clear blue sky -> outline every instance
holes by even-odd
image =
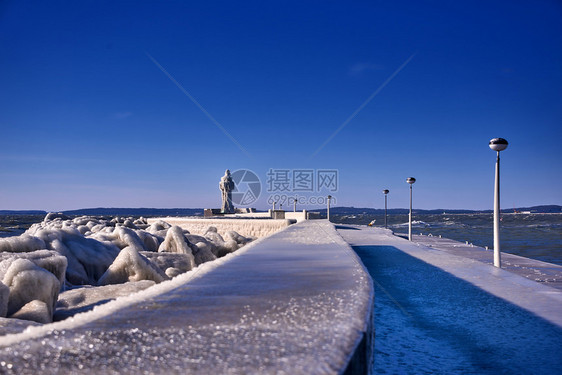
[[[266,186],[267,170],[331,169],[338,170],[337,206],[384,207],[382,189],[390,188],[389,207],[408,207],[407,177],[415,176],[414,205],[419,208],[492,208],[495,154],[488,147],[489,139],[503,136],[511,145],[502,154],[502,207],[562,203],[561,173],[562,149],[562,3],[556,0],[518,1],[338,1],[206,2],[168,1],[164,3],[105,1],[28,2],[0,1],[0,209],[34,209],[57,210],[92,207],[220,207],[218,183],[225,170],[252,169]],[[178,86],[190,94],[246,152],[230,139]],[[267,209],[267,191],[253,206]],[[351,120],[347,121],[373,93],[377,93]]]

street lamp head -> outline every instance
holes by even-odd
[[[412,184],[414,184],[416,181],[417,180],[413,177],[408,177],[407,179],[407,183]]]
[[[329,200],[331,200],[332,196],[330,195],[328,195],[327,198]]]
[[[508,145],[508,141],[502,138],[494,138],[489,141],[489,146],[492,150],[497,151],[502,151],[506,149]]]
[[[384,189],[383,192],[385,195],[389,193],[389,190],[388,189]]]

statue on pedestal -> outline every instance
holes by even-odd
[[[234,207],[232,203],[232,192],[235,187],[235,185],[233,181],[229,170],[227,169],[219,184],[219,187],[222,193],[222,202],[221,213],[227,214],[234,213]]]

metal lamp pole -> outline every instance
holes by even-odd
[[[385,198],[385,228],[387,228],[387,195],[389,192],[389,190],[388,189],[384,189],[383,191]]]
[[[333,196],[329,195],[327,197],[327,220],[330,221],[330,202],[332,197]]]
[[[416,179],[412,177],[408,177],[410,178],[407,178],[407,183],[410,184],[410,200],[409,219],[409,232],[408,237],[409,241],[412,241],[412,186],[416,181]]]
[[[494,222],[493,226],[494,230],[494,266],[500,268],[501,268],[500,232],[500,152],[506,149],[508,145],[507,139],[499,138],[495,138],[489,141],[489,147],[493,150],[497,152],[495,171],[494,207]]]

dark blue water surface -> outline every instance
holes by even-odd
[[[502,214],[501,229],[501,250],[505,252],[556,264],[562,265],[562,214],[521,214]],[[413,234],[438,235],[462,242],[468,241],[477,246],[493,248],[493,215],[489,213],[457,214],[413,214]],[[375,220],[374,226],[384,226],[384,215],[338,215],[334,216],[333,221],[338,223],[361,224],[365,225]],[[388,227],[397,233],[408,233],[408,215],[388,215]]]
[[[393,247],[383,246],[360,246],[354,248],[373,278],[375,287],[375,347],[374,370],[378,374],[562,374],[562,329],[439,269],[410,256]]]

